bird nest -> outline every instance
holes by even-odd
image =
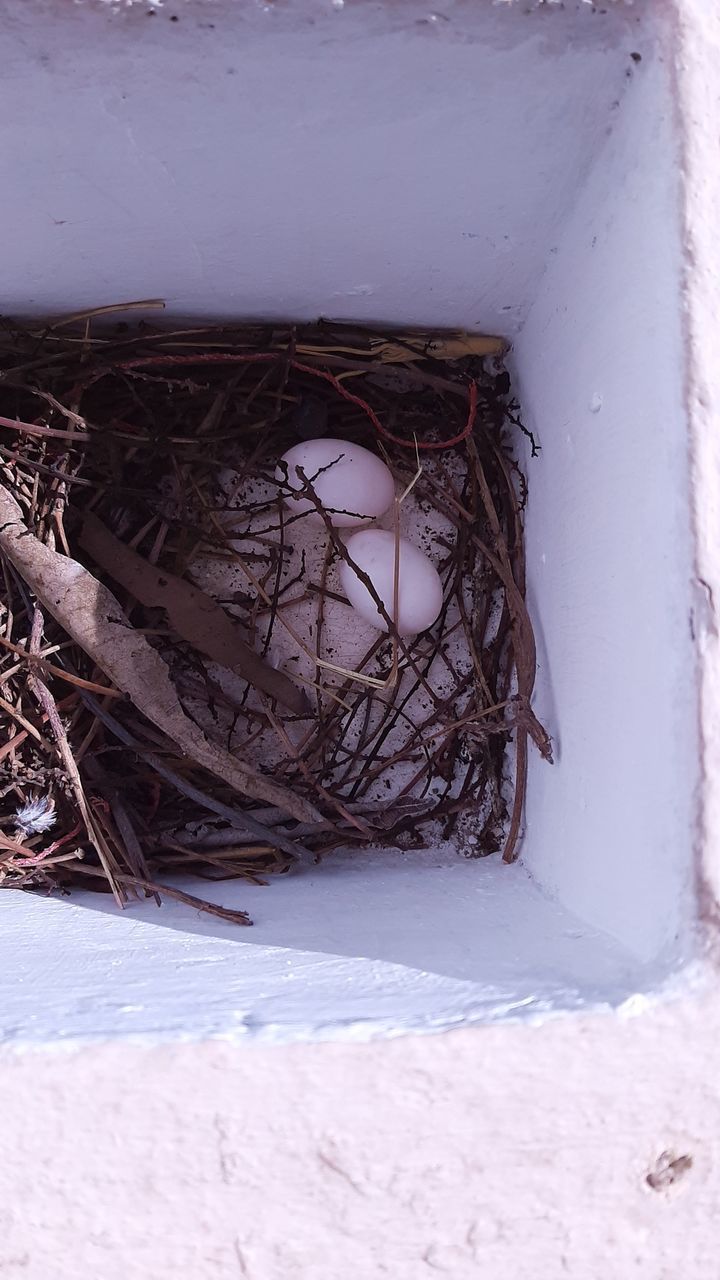
[[[536,650],[526,606],[522,513],[527,489],[514,454],[521,423],[497,339],[458,334],[392,334],[327,323],[173,329],[81,316],[32,331],[7,323],[0,344],[0,534],[5,590],[0,626],[0,707],[8,729],[0,749],[0,881],[5,887],[111,889],[119,903],[161,892],[245,924],[247,915],[208,903],[178,887],[178,877],[263,879],[342,848],[421,847],[451,837],[465,855],[515,858],[521,831],[529,740],[549,759],[549,740],[530,709]],[[429,557],[443,580],[443,607],[432,627],[412,638],[397,634],[387,602],[374,595],[382,620],[372,626],[351,609],[341,587],[343,562],[373,591],[307,476],[304,492],[316,521],[290,511],[279,459],[288,448],[312,436],[354,442],[383,456],[399,495],[384,527],[412,541]]]

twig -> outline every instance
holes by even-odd
[[[173,886],[162,885],[148,879],[122,874],[118,877],[123,883],[144,889],[151,895],[161,899],[163,895],[200,911],[231,923],[243,926],[251,926],[253,922],[246,911],[228,908],[199,898]]]
[[[28,686],[37,698],[46,714],[55,739],[56,745],[71,786],[89,837],[95,848],[114,895],[119,906],[124,906],[125,896],[119,886],[115,875],[116,869],[113,864],[106,843],[100,834],[88,805],[79,772],[52,694],[42,680],[35,673],[28,676]],[[39,618],[39,630],[42,631],[42,615],[40,609],[36,606],[33,624],[35,629]]]
[[[247,814],[222,803],[182,778],[174,771],[168,768],[156,753],[148,751],[127,732],[122,725],[101,706],[92,695],[83,693],[83,699],[93,712],[120,741],[149,763],[156,772],[195,804],[214,813],[228,821],[231,825],[247,830],[256,837],[290,855],[295,860],[304,859],[312,862],[313,856],[302,844],[294,842],[281,834],[265,827]]]

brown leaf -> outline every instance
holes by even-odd
[[[308,709],[306,697],[287,676],[271,667],[255,653],[244,638],[241,629],[211,596],[178,576],[154,566],[120,540],[93,513],[85,513],[80,544],[107,573],[145,606],[164,608],[173,630],[190,644],[221,665],[238,673],[252,685],[297,714],[306,713]]]
[[[241,794],[271,803],[299,821],[323,822],[321,815],[310,803],[270,779],[210,741],[182,709],[165,663],[142,635],[135,631],[113,594],[75,560],[54,551],[34,537],[22,519],[22,510],[6,488],[0,485],[0,546],[36,596],[64,629],[120,689],[128,695],[138,710],[173,740],[189,757]]]
[[[502,355],[508,348],[508,341],[500,336],[477,334],[468,332],[425,334],[416,331],[398,336],[396,340],[382,339],[372,339],[370,343],[371,353],[385,363],[403,362],[433,358],[441,360],[456,360],[471,356]]]

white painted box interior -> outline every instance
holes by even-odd
[[[132,298],[162,296],[177,317],[332,317],[503,332],[513,340],[512,366],[525,417],[543,446],[539,459],[524,458],[531,482],[527,526],[530,601],[540,643],[536,709],[556,740],[556,766],[532,759],[522,863],[513,867],[428,854],[339,856],[318,869],[260,887],[215,888],[255,916],[254,930],[232,930],[179,907],[144,905],[120,914],[95,895],[62,900],[4,894],[2,1035],[13,1040],[156,1034],[290,1037],[389,1033],[622,1000],[635,991],[651,992],[693,955],[697,765],[691,533],[684,372],[680,163],[663,6],[445,3],[435,12],[415,2],[243,4],[228,0],[176,0],[156,10],[91,1],[83,5],[14,5],[4,15],[2,113],[17,124],[2,137],[7,182],[0,210],[3,311],[38,317]]]

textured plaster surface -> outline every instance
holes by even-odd
[[[491,1028],[367,1045],[238,1049],[219,1044],[154,1049],[118,1046],[0,1058],[5,1103],[0,1170],[0,1274],[12,1280],[228,1280],[245,1277],[255,1280],[421,1280],[444,1275],[456,1280],[679,1280],[716,1280],[720,1180],[714,1136],[720,1132],[720,1101],[716,1084],[718,1011],[716,1003],[672,1004],[635,1019],[572,1017],[540,1027]]]
[[[686,312],[688,336],[688,394],[692,436],[693,475],[691,489],[696,535],[696,625],[700,648],[702,693],[701,718],[704,826],[701,839],[702,877],[707,891],[705,903],[707,915],[716,921],[716,904],[720,897],[720,638],[717,608],[720,600],[720,336],[717,319],[720,303],[720,255],[717,238],[717,222],[720,205],[720,172],[714,153],[720,124],[720,10],[699,0],[685,0],[679,5],[681,18],[677,65],[679,98],[685,140]]]

